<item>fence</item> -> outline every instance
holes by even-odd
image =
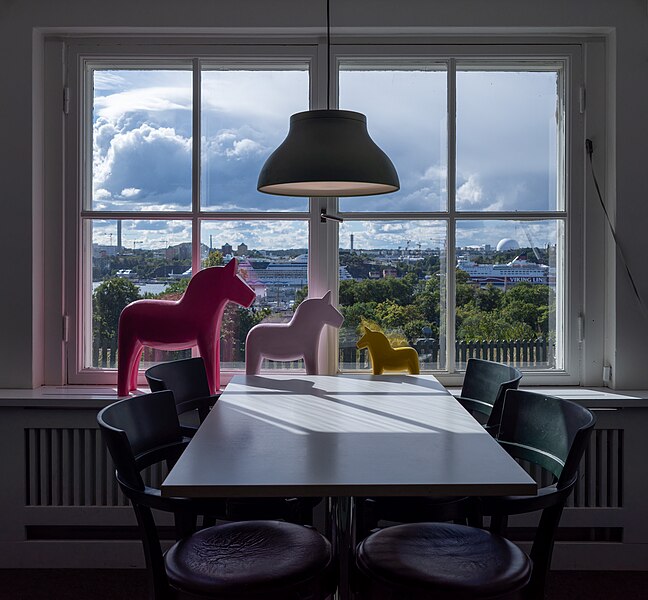
[[[553,349],[544,338],[529,340],[490,340],[474,341],[456,340],[455,345],[455,361],[458,365],[465,364],[469,358],[477,358],[499,362],[520,368],[550,368],[554,366]],[[421,370],[443,370],[445,366],[445,348],[435,339],[418,339],[412,346],[418,351]],[[358,350],[354,345],[347,345],[342,339],[340,350],[340,362],[344,370],[361,369],[369,368],[370,363],[367,349]]]
[[[500,340],[468,341],[458,340],[455,344],[455,362],[460,365],[466,363],[469,358],[479,358],[503,363],[520,368],[550,368],[554,366],[553,347],[543,338],[529,340]],[[422,370],[443,370],[445,366],[445,350],[435,338],[418,339],[412,346],[417,350]],[[370,365],[367,349],[358,350],[355,346],[355,341],[342,339],[339,355],[342,370],[369,369]],[[117,341],[94,339],[93,344],[93,366],[100,368],[116,368],[117,360]],[[163,361],[191,357],[191,350],[168,352],[145,347],[142,362],[151,364]],[[284,363],[265,361],[264,368],[279,369],[286,368],[291,369],[304,367],[302,361],[293,361]],[[222,343],[221,348],[221,360],[228,363],[245,361],[243,356],[237,357],[232,356],[232,350]]]
[[[93,342],[92,363],[93,367],[100,368],[117,368],[117,339],[106,340],[94,337]],[[141,362],[147,364],[153,364],[169,360],[175,360],[191,357],[191,349],[176,351],[165,351],[144,346]]]

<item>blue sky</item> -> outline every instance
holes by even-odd
[[[190,240],[189,223],[176,221],[168,224],[142,219],[146,210],[189,210],[191,205],[191,168],[192,78],[190,70],[161,70],[155,71],[99,70],[94,77],[93,148],[93,208],[99,210],[134,210],[138,219],[124,223],[124,246],[159,247]],[[556,208],[556,74],[549,72],[481,72],[459,70],[457,78],[457,208],[474,211],[505,210],[550,210]],[[306,210],[306,199],[272,197],[256,192],[256,178],[267,155],[285,138],[291,113],[308,109],[308,77],[306,71],[234,71],[212,70],[203,72],[202,97],[201,194],[205,210],[282,211]],[[340,107],[365,112],[372,137],[389,154],[399,171],[401,191],[380,197],[341,199],[342,211],[400,211],[445,210],[447,201],[446,72],[432,69],[379,71],[343,70],[340,75]],[[340,247],[348,247],[350,232],[354,232],[356,248],[404,246],[408,239],[413,246],[436,247],[446,238],[443,225],[428,221],[346,222],[340,232]],[[252,248],[276,249],[306,246],[307,232],[305,223],[250,221],[239,224],[229,222],[206,225],[201,238],[208,244],[210,234],[235,246],[244,241]],[[496,244],[502,237],[514,237],[525,246],[529,235],[539,247],[556,241],[556,225],[531,222],[523,228],[515,223],[461,222],[457,237],[458,245]],[[114,225],[97,223],[94,230],[97,243],[115,243]]]

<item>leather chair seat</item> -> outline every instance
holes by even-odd
[[[433,598],[437,600],[481,599],[505,597],[523,588],[530,579],[532,567],[530,558],[510,541],[481,529],[452,524],[438,523],[417,523],[386,528],[370,536],[359,545],[356,555],[357,566],[371,588],[367,596],[372,598],[405,597],[411,600],[422,598]]]
[[[168,579],[173,587],[200,597],[237,598],[271,598],[312,597],[318,597],[317,591],[328,588],[332,590],[331,581],[335,576],[332,565],[332,555],[330,543],[314,529],[294,524],[275,521],[247,521],[221,525],[204,529],[173,545],[166,554],[165,563]]]

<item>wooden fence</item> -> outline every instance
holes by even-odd
[[[529,340],[509,340],[455,341],[455,360],[458,365],[465,364],[469,358],[479,358],[507,364],[520,368],[550,368],[554,365],[553,348],[544,338]],[[436,339],[419,339],[413,346],[418,352],[422,370],[444,370],[444,350]],[[117,341],[95,339],[93,346],[93,366],[99,368],[117,368]],[[348,342],[342,340],[339,356],[343,370],[368,369],[370,365],[367,349],[359,350]],[[191,350],[168,352],[145,347],[141,362],[152,363],[191,357]],[[221,344],[221,360],[225,363],[235,362],[244,363],[243,348],[237,353],[229,346]],[[265,361],[264,367],[282,369],[303,368],[302,361],[280,362]]]
[[[490,340],[474,341],[456,340],[455,345],[455,362],[459,365],[465,364],[469,358],[477,358],[499,362],[520,368],[551,368],[554,363],[552,348],[544,338],[529,340]],[[418,351],[421,370],[444,370],[445,351],[436,339],[422,339],[411,345]],[[354,346],[340,347],[340,362],[345,370],[370,368],[367,349],[359,350]]]

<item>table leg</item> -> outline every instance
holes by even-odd
[[[351,600],[351,595],[349,578],[355,540],[354,536],[353,499],[348,497],[331,497],[329,500],[327,520],[327,533],[330,537],[339,567],[339,583],[336,598],[340,600]]]

